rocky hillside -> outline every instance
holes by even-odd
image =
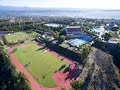
[[[113,57],[110,55],[102,51],[95,48],[93,48],[93,49],[89,55],[87,60],[86,61],[85,66],[83,68],[77,81],[75,82],[78,82],[74,84],[73,87],[77,85],[78,88],[74,88],[74,90],[120,90],[120,73],[118,68],[114,65],[113,61]]]
[[[94,69],[89,82],[87,89],[90,90],[120,90],[120,74],[118,68],[114,65],[113,61],[112,56],[100,50],[96,50],[96,52],[94,54],[95,59],[94,57],[94,62],[95,64]]]

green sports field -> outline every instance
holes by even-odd
[[[15,33],[6,35],[5,37],[8,43],[16,43],[20,41],[27,40],[31,40],[38,36],[39,35],[35,32],[17,32]]]
[[[52,74],[53,75],[55,71],[59,70],[60,67],[64,65],[68,66],[68,64],[63,61],[62,61],[52,54],[46,51],[42,48],[41,49],[38,45],[34,44],[30,43],[32,44],[28,44],[21,46],[20,46],[16,49],[18,50],[13,53],[14,55],[26,69],[39,84],[45,87],[56,87],[56,86],[52,78]]]

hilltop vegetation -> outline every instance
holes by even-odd
[[[25,76],[21,73],[16,72],[16,70],[14,66],[12,64],[6,57],[5,55],[6,55],[4,51],[0,50],[0,90],[31,90],[31,88],[29,86],[28,81]]]

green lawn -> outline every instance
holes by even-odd
[[[10,43],[16,43],[20,41],[27,40],[31,40],[35,38],[38,34],[35,32],[17,32],[13,34],[10,34],[6,36],[5,37],[9,44]]]
[[[52,78],[52,76],[56,70],[58,70],[62,65],[66,64],[67,67],[69,65],[63,61],[62,61],[55,56],[51,54],[48,52],[46,52],[37,45],[35,44],[28,44],[23,46],[18,47],[16,52],[14,52],[15,57],[18,59],[23,66],[27,64],[29,65],[26,69],[39,84],[44,86],[45,87],[54,87],[56,86]],[[45,78],[42,77],[44,76]],[[38,78],[40,79],[37,79]]]

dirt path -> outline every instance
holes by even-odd
[[[95,56],[93,55],[96,53],[96,49],[95,48],[91,49],[94,50],[89,54],[88,59],[85,64],[84,68],[83,68],[82,72],[79,77],[80,77],[80,80],[84,81],[84,80],[87,76],[88,71],[92,65],[94,61]]]

